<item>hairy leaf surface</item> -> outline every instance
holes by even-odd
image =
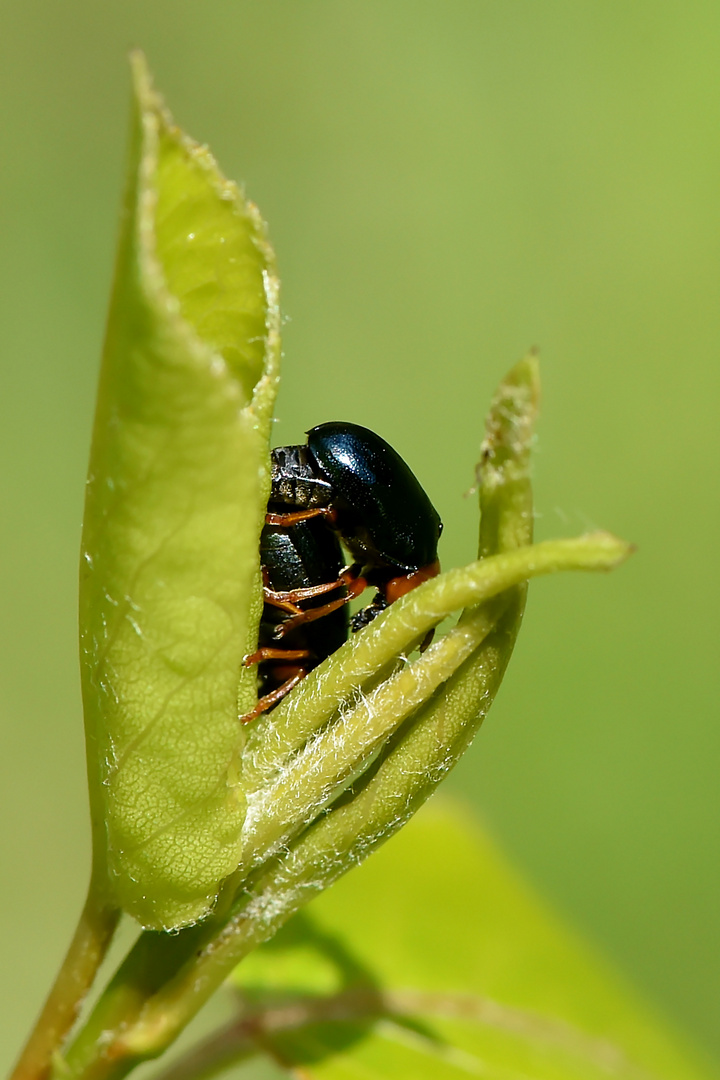
[[[238,680],[241,712],[252,706],[255,676],[241,667],[255,634],[261,603],[257,569],[258,541],[268,489],[268,436],[279,354],[277,291],[273,257],[259,213],[236,186],[223,178],[209,152],[180,133],[151,88],[141,56],[134,59],[135,93],[129,175],[91,451],[81,562],[81,637],[83,685],[96,859],[106,859],[111,888],[118,903],[151,929],[190,924],[210,909],[222,880],[235,868],[245,805],[238,760]]]

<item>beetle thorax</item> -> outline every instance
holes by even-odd
[[[271,493],[270,502],[290,505],[298,509],[309,509],[329,506],[332,498],[332,489],[330,483],[319,474],[317,463],[306,445],[276,447],[271,453]]]

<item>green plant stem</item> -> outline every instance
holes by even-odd
[[[145,1006],[173,976],[177,969],[198,951],[206,937],[213,932],[212,919],[174,935],[151,931],[142,933],[109,983],[88,1020],[70,1047],[57,1072],[58,1078],[67,1075],[90,1077],[125,1075],[137,1062],[124,1055],[118,1056],[114,1044],[118,1032],[137,1024]]]
[[[108,902],[105,889],[98,885],[98,875],[94,874],[91,880],[86,901],[76,929],[53,986],[9,1080],[41,1080],[49,1074],[54,1055],[60,1051],[63,1042],[76,1020],[83,1001],[92,984],[112,939],[120,917],[120,911]]]

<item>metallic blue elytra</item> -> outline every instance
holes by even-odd
[[[384,564],[412,572],[436,563],[438,541],[442,528],[440,517],[414,474],[399,454],[381,437],[369,429],[348,422],[328,422],[308,431],[308,448],[333,492],[332,505],[338,512],[339,528],[344,541],[359,561]]]

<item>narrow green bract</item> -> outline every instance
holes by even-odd
[[[106,862],[111,890],[118,904],[149,928],[171,928],[192,923],[210,910],[223,879],[236,867],[245,805],[238,765],[238,682],[241,712],[252,706],[255,676],[241,666],[255,636],[262,601],[257,574],[258,541],[268,490],[268,437],[279,355],[277,292],[273,255],[256,208],[220,174],[209,152],[190,141],[174,125],[150,86],[142,57],[134,57],[135,101],[128,188],[95,418],[82,545],[80,611],[83,687],[96,861]]]

